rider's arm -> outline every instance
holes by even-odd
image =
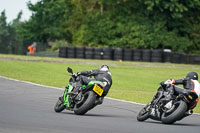
[[[179,84],[185,84],[186,80],[185,78],[181,78],[183,79],[173,80],[172,84],[178,85]]]
[[[94,69],[89,72],[91,72],[90,75],[93,76],[100,74],[99,73],[99,69]]]
[[[79,75],[88,76],[94,76],[98,74],[98,69],[93,69],[95,70],[87,71],[83,71],[78,73]]]
[[[79,72],[78,75],[82,75],[87,76],[92,72],[88,71],[81,71],[83,72]]]

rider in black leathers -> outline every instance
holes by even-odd
[[[200,92],[200,83],[198,81],[198,74],[195,72],[191,72],[187,74],[185,78],[180,79],[176,80],[170,79],[164,82],[161,82],[161,85],[168,85],[172,86],[170,87],[166,90],[170,93],[169,94],[173,95],[174,93],[177,94],[183,94],[188,92],[189,91],[195,92],[199,98]],[[192,104],[191,102],[190,111],[189,109],[190,113],[194,112],[192,111],[196,106],[197,104],[199,99],[197,98]],[[159,97],[159,93],[157,93],[154,97],[152,101],[152,103]],[[183,88],[182,88],[176,85],[178,85],[181,84],[183,85]]]
[[[199,98],[200,92],[200,85],[198,81],[198,74],[195,72],[191,72],[187,74],[185,78],[180,79],[176,80],[172,80],[172,85],[175,85],[174,88],[175,93],[187,93],[188,91],[192,91],[196,93]],[[191,110],[195,108],[198,102],[198,97],[197,100],[192,103],[190,104],[192,104],[190,110],[191,108]],[[181,84],[183,85],[183,88],[176,86],[177,85],[178,85]]]
[[[77,85],[77,86],[74,91],[76,92],[77,91],[81,90],[82,84],[87,84],[91,81],[100,81],[104,83],[104,89],[103,87],[104,91],[102,96],[104,97],[100,97],[96,104],[100,104],[102,103],[104,98],[107,94],[112,84],[112,77],[110,71],[109,72],[109,67],[107,65],[103,65],[98,69],[94,69],[90,71],[84,71],[77,73],[75,73],[72,75],[77,76],[81,79],[76,79],[78,80]],[[92,77],[93,75],[93,79]]]

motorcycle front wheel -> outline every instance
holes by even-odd
[[[74,113],[77,115],[83,115],[94,106],[94,103],[96,99],[96,95],[93,91],[90,91],[86,92],[84,95],[83,93],[83,97],[82,99],[79,103],[75,104],[74,109]]]
[[[187,105],[184,101],[180,100],[180,101],[175,102],[172,107],[169,111],[163,112],[163,115],[162,113],[161,119],[162,123],[167,124],[172,124],[181,118],[182,118],[185,113],[187,109]]]
[[[55,108],[54,106],[54,111],[58,113],[64,110],[66,106],[64,105],[63,101],[60,100],[60,97],[56,103]]]
[[[148,107],[149,109],[150,104],[147,104],[144,108],[143,107],[137,116],[137,120],[140,121],[144,121],[148,119],[149,117],[150,111],[149,113]]]

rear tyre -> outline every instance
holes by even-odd
[[[66,106],[64,104],[59,98],[54,108],[54,111],[58,113],[64,110]]]
[[[89,91],[85,93],[82,100],[77,104],[75,104],[74,111],[75,114],[78,115],[83,115],[88,111],[94,106],[94,103],[96,99],[96,95],[93,91]]]
[[[150,111],[149,113],[148,107],[149,109],[150,104],[148,104],[143,108],[142,109],[137,116],[137,120],[140,121],[144,121],[148,119],[149,117]]]
[[[183,117],[187,109],[187,104],[183,101],[182,100],[180,101],[175,102],[172,108],[168,111],[163,113],[161,117],[161,119],[162,123],[167,124],[172,124]]]

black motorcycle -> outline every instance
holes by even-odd
[[[97,100],[97,99],[101,98],[104,91],[103,89],[104,85],[104,83],[99,81],[92,81],[87,84],[83,84],[81,88],[82,89],[77,92],[73,90],[76,88],[77,83],[80,79],[79,76],[77,76],[73,75],[73,73],[72,69],[68,67],[68,72],[72,74],[72,75],[66,88],[62,96],[60,97],[59,98],[54,108],[55,112],[57,112],[57,113],[62,111],[65,109],[69,110],[74,111],[75,114],[79,115],[83,115],[90,110],[96,106]]]
[[[189,90],[182,93],[177,93],[174,88],[176,86],[169,85],[165,85],[164,82],[161,82],[161,86],[159,87],[157,92],[152,101],[144,107],[142,109],[137,116],[137,120],[140,121],[144,121],[148,119],[149,118],[160,121],[165,124],[173,124],[173,123],[182,119],[187,116],[192,114],[190,108],[195,105],[193,104],[196,100],[198,97],[196,93],[192,91]]]

